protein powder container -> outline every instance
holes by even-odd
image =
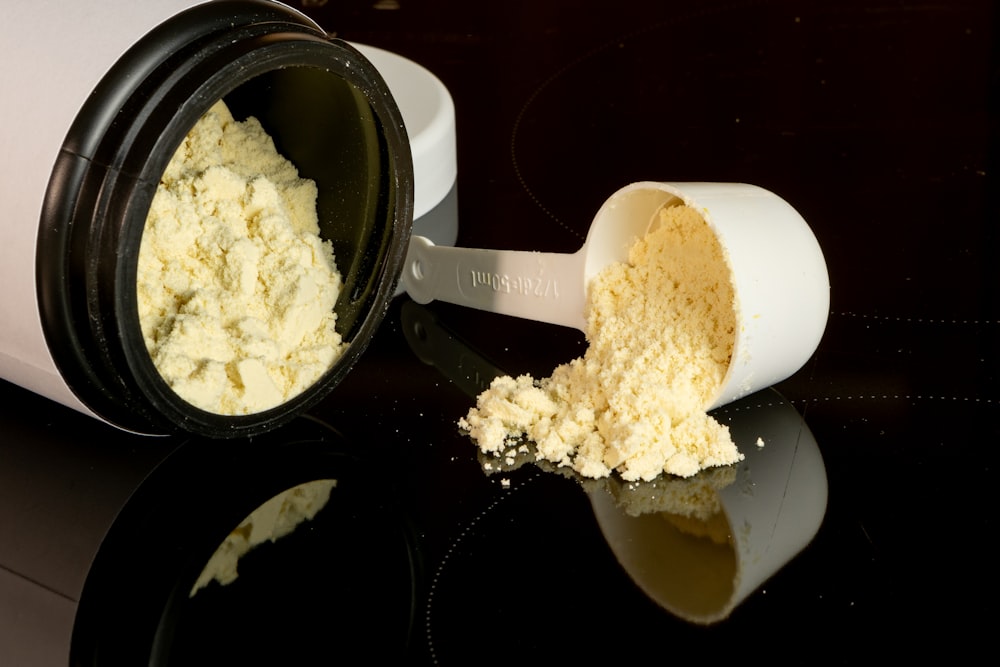
[[[124,0],[93,3],[33,3],[9,7],[0,34],[7,55],[0,79],[6,102],[0,111],[0,149],[4,167],[0,195],[5,207],[0,260],[4,290],[0,300],[0,377],[127,431],[156,435],[180,430],[216,437],[248,435],[273,428],[312,406],[344,377],[365,349],[393,296],[412,227],[414,188],[410,145],[399,109],[378,69],[352,45],[333,37],[301,13],[279,3],[257,0],[162,0],[150,4]],[[153,196],[170,158],[197,120],[220,99],[238,120],[254,116],[303,177],[316,181],[320,236],[332,244],[344,285],[336,306],[337,330],[348,344],[336,363],[308,389],[274,408],[246,415],[224,415],[201,410],[179,397],[160,376],[144,343],[137,311],[136,277],[138,250]]]

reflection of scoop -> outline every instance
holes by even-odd
[[[687,517],[677,507],[635,516],[606,491],[591,491],[589,495],[599,526],[620,563],[640,588],[663,608],[688,621],[704,624],[720,621],[809,543],[818,530],[826,510],[827,482],[824,465],[814,437],[794,408],[771,389],[741,400],[716,415],[721,421],[728,421],[735,442],[747,457],[738,467],[735,481],[717,491],[723,516],[700,518],[694,513]],[[726,520],[729,540],[718,540],[720,517]],[[633,492],[642,488],[636,483]]]
[[[660,477],[650,482],[626,482],[614,477],[596,480],[584,478],[570,469],[535,460],[530,442],[507,458],[480,459],[486,474],[509,472],[529,462],[544,470],[575,479],[589,496],[600,528],[620,563],[643,591],[664,608],[689,621],[706,624],[724,619],[749,595],[808,544],[820,526],[826,509],[827,483],[824,465],[814,438],[798,412],[773,389],[759,392],[712,413],[719,421],[726,424],[746,460],[735,466],[705,470],[690,478]],[[446,329],[426,308],[411,302],[402,304],[402,325],[408,341],[419,358],[437,368],[472,396],[501,371]]]
[[[418,358],[425,363],[434,366],[460,389],[468,395],[474,397],[486,388],[494,378],[504,374],[502,370],[471,348],[440,324],[434,314],[427,309],[407,300],[401,307],[401,317],[403,332],[407,341]]]
[[[772,385],[797,371],[814,351],[825,328],[829,306],[829,283],[824,257],[813,234],[799,214],[782,199],[762,188],[743,184],[690,183],[680,184],[641,182],[624,187],[610,197],[596,214],[583,248],[572,254],[440,247],[419,236],[412,237],[401,280],[412,299],[420,303],[441,300],[488,311],[586,330],[585,311],[588,284],[601,270],[612,263],[627,261],[630,246],[645,234],[662,208],[684,203],[698,210],[716,233],[729,263],[736,295],[737,333],[730,367],[721,390],[711,405],[716,407],[758,389]]]

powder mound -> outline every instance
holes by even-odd
[[[588,347],[584,356],[557,367],[550,377],[538,380],[529,375],[497,377],[459,424],[485,453],[501,456],[527,438],[537,444],[536,458],[571,468],[586,478],[604,478],[616,471],[623,480],[651,480],[663,473],[687,478],[706,468],[729,465],[743,459],[726,428],[705,412],[723,381],[731,359],[736,333],[735,297],[729,266],[717,238],[699,213],[691,207],[680,205],[662,209],[657,226],[631,247],[628,262],[612,264],[594,278],[588,292],[587,333]]]
[[[201,118],[181,144],[164,172],[148,213],[138,257],[137,289],[140,324],[148,352],[161,376],[182,399],[203,410],[224,415],[251,414],[278,406],[307,389],[330,368],[346,346],[335,328],[334,306],[342,286],[331,245],[320,238],[316,207],[317,189],[314,181],[300,178],[294,165],[278,153],[273,142],[254,117],[238,123],[221,101]]]

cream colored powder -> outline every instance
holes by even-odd
[[[140,323],[149,354],[162,377],[180,397],[203,410],[226,415],[250,414],[278,406],[311,386],[341,355],[344,344],[335,327],[334,305],[342,285],[330,244],[320,239],[316,207],[317,188],[313,181],[300,178],[294,165],[280,155],[256,118],[237,123],[224,103],[218,102],[191,130],[164,172],[147,218],[138,258],[137,288]]]
[[[600,273],[589,286],[587,348],[584,356],[556,368],[548,379],[536,380],[529,375],[497,377],[459,424],[474,439],[482,451],[503,457],[525,437],[537,444],[536,458],[572,468],[584,477],[603,478],[615,471],[625,480],[651,480],[664,472],[686,478],[705,468],[728,465],[742,459],[727,429],[705,412],[722,383],[731,358],[735,337],[735,298],[728,264],[716,237],[697,211],[684,205],[662,210],[658,226],[631,247],[628,263],[616,263]]]

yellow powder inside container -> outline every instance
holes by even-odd
[[[616,471],[624,480],[652,480],[663,472],[686,478],[708,467],[729,465],[742,459],[726,428],[705,412],[721,385],[731,360],[736,330],[735,298],[729,266],[718,240],[697,210],[680,204],[662,209],[658,225],[632,246],[628,262],[612,264],[596,276],[589,287],[586,355],[556,368],[548,379],[536,380],[529,375],[497,377],[459,424],[484,452],[500,456],[526,438],[536,443],[538,459],[569,467],[585,477],[602,478]]]
[[[330,244],[320,239],[316,204],[316,183],[300,177],[294,165],[278,153],[273,142],[255,118],[237,123],[224,103],[219,102],[200,119],[181,144],[164,172],[149,211],[138,256],[137,291],[140,324],[148,352],[160,375],[181,398],[202,410],[225,415],[251,414],[278,406],[310,387],[330,368],[346,346],[337,332],[334,307],[342,285]]]

